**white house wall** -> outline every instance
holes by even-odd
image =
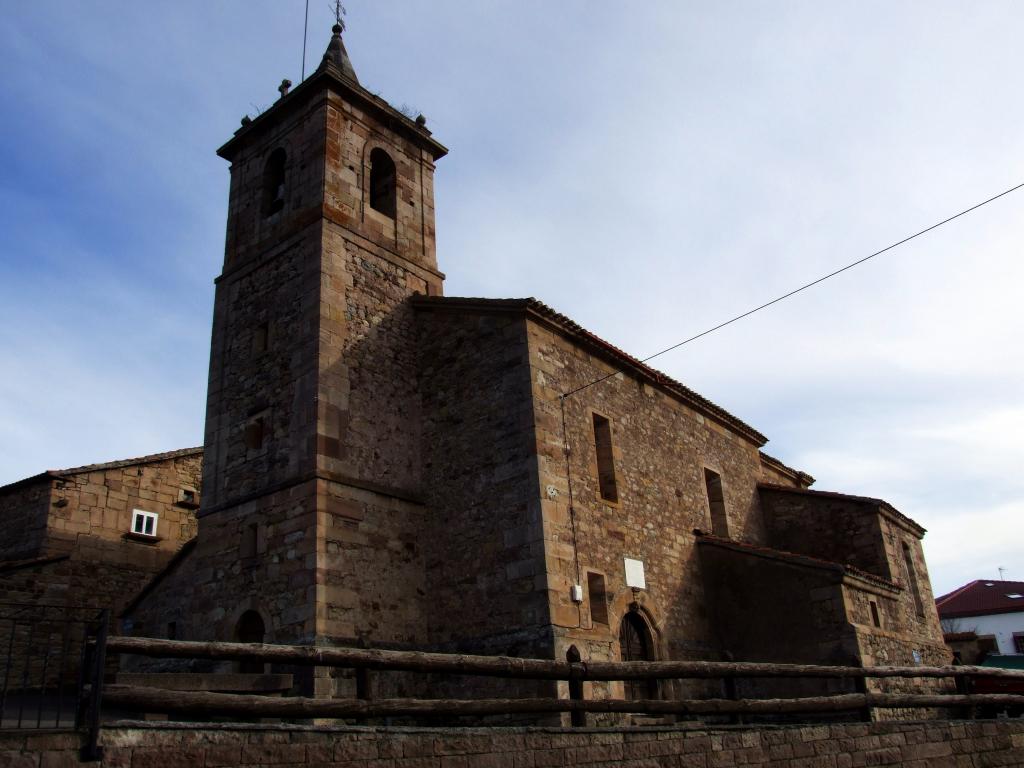
[[[974,631],[979,637],[992,635],[996,637],[999,652],[1003,654],[1011,654],[1015,653],[1013,637],[1015,633],[1024,633],[1024,610],[1019,612],[980,616],[965,617],[957,619],[958,626],[955,631],[961,632],[968,631]]]

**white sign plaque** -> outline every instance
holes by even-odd
[[[627,587],[638,589],[645,589],[646,587],[643,562],[636,559],[624,558],[625,570],[625,578]]]

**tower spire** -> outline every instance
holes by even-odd
[[[332,29],[332,37],[322,60],[321,68],[331,64],[338,69],[342,76],[358,84],[358,79],[348,55],[341,37],[342,32],[346,29],[342,18],[345,14],[345,9],[341,4],[340,0],[335,0],[334,11],[336,22]]]

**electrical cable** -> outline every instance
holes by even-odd
[[[900,240],[886,247],[799,287],[669,347],[639,361],[645,363],[699,339],[795,295],[872,259],[986,205],[1023,187],[1024,183],[1021,183]],[[567,398],[617,375],[619,370],[600,377],[588,383],[560,395],[561,398]]]
[[[732,318],[645,358],[638,362],[644,363],[699,339],[795,295],[914,239],[996,200],[1024,187],[1023,182],[898,241],[886,247]],[[568,483],[570,523],[577,584],[580,583],[581,572],[572,486],[572,477],[570,463],[570,452],[567,430],[565,402],[568,398],[591,387],[618,375],[621,371],[614,371],[566,393],[559,394],[561,414],[562,442],[566,461],[566,478]],[[582,606],[578,604],[579,617],[579,625],[582,625]]]

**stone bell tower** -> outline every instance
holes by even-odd
[[[319,68],[292,91],[283,82],[280,99],[264,113],[244,124],[217,153],[232,164],[225,261],[216,289],[206,421],[202,508],[194,561],[193,622],[205,625],[201,634],[228,639],[250,634],[262,624],[265,639],[281,642],[411,641],[422,631],[422,608],[402,600],[425,578],[417,538],[424,512],[420,497],[420,425],[413,315],[408,299],[414,294],[441,295],[443,278],[436,265],[433,190],[434,162],[448,151],[431,136],[424,118],[409,118],[360,85],[337,26]]]

